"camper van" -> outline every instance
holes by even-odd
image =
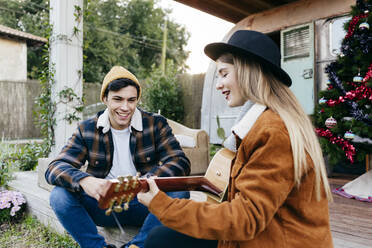
[[[227,42],[232,33],[240,29],[247,29],[256,30],[265,33],[273,39],[281,50],[281,66],[289,73],[293,82],[290,88],[297,97],[308,115],[313,114],[314,107],[318,100],[317,96],[319,91],[325,89],[327,85],[327,76],[324,71],[326,65],[335,60],[340,53],[341,42],[345,36],[344,23],[350,20],[350,7],[355,1],[339,1],[335,0],[329,1],[313,0],[315,1],[297,1],[286,5],[248,16],[242,20],[222,39]],[[240,107],[234,108],[227,107],[223,95],[215,90],[216,78],[216,65],[212,61],[205,76],[201,114],[201,128],[208,132],[211,144],[222,144],[223,138],[217,135],[217,128],[223,128],[227,137],[231,132],[231,128],[239,115]]]

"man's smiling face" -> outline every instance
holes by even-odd
[[[112,128],[119,130],[125,129],[130,125],[132,117],[136,108],[138,102],[137,95],[137,89],[133,86],[130,85],[122,88],[118,91],[109,91],[107,95],[104,99],[104,102],[107,107],[109,111],[109,117],[110,123]]]

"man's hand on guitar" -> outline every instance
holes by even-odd
[[[79,183],[85,192],[85,193],[99,201],[100,197],[105,195],[107,191],[110,186],[110,182],[109,181],[105,179],[97,178],[90,176],[80,179]]]
[[[157,194],[159,191],[159,189],[155,182],[153,178],[152,178],[147,179],[147,180],[149,187],[149,191],[145,192],[139,192],[137,196],[139,202],[148,207],[150,204],[152,200]]]

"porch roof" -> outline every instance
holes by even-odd
[[[234,0],[174,0],[178,2],[199,10],[233,23],[237,23],[241,20],[250,15],[268,10],[284,5],[294,2],[299,0],[242,0],[238,1]]]

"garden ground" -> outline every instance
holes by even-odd
[[[49,228],[44,226],[31,216],[26,216],[23,220],[17,223],[4,223],[0,225],[0,248],[6,248],[10,247],[15,248],[78,248],[78,245],[73,241],[71,237],[66,234],[62,235],[56,233]]]

